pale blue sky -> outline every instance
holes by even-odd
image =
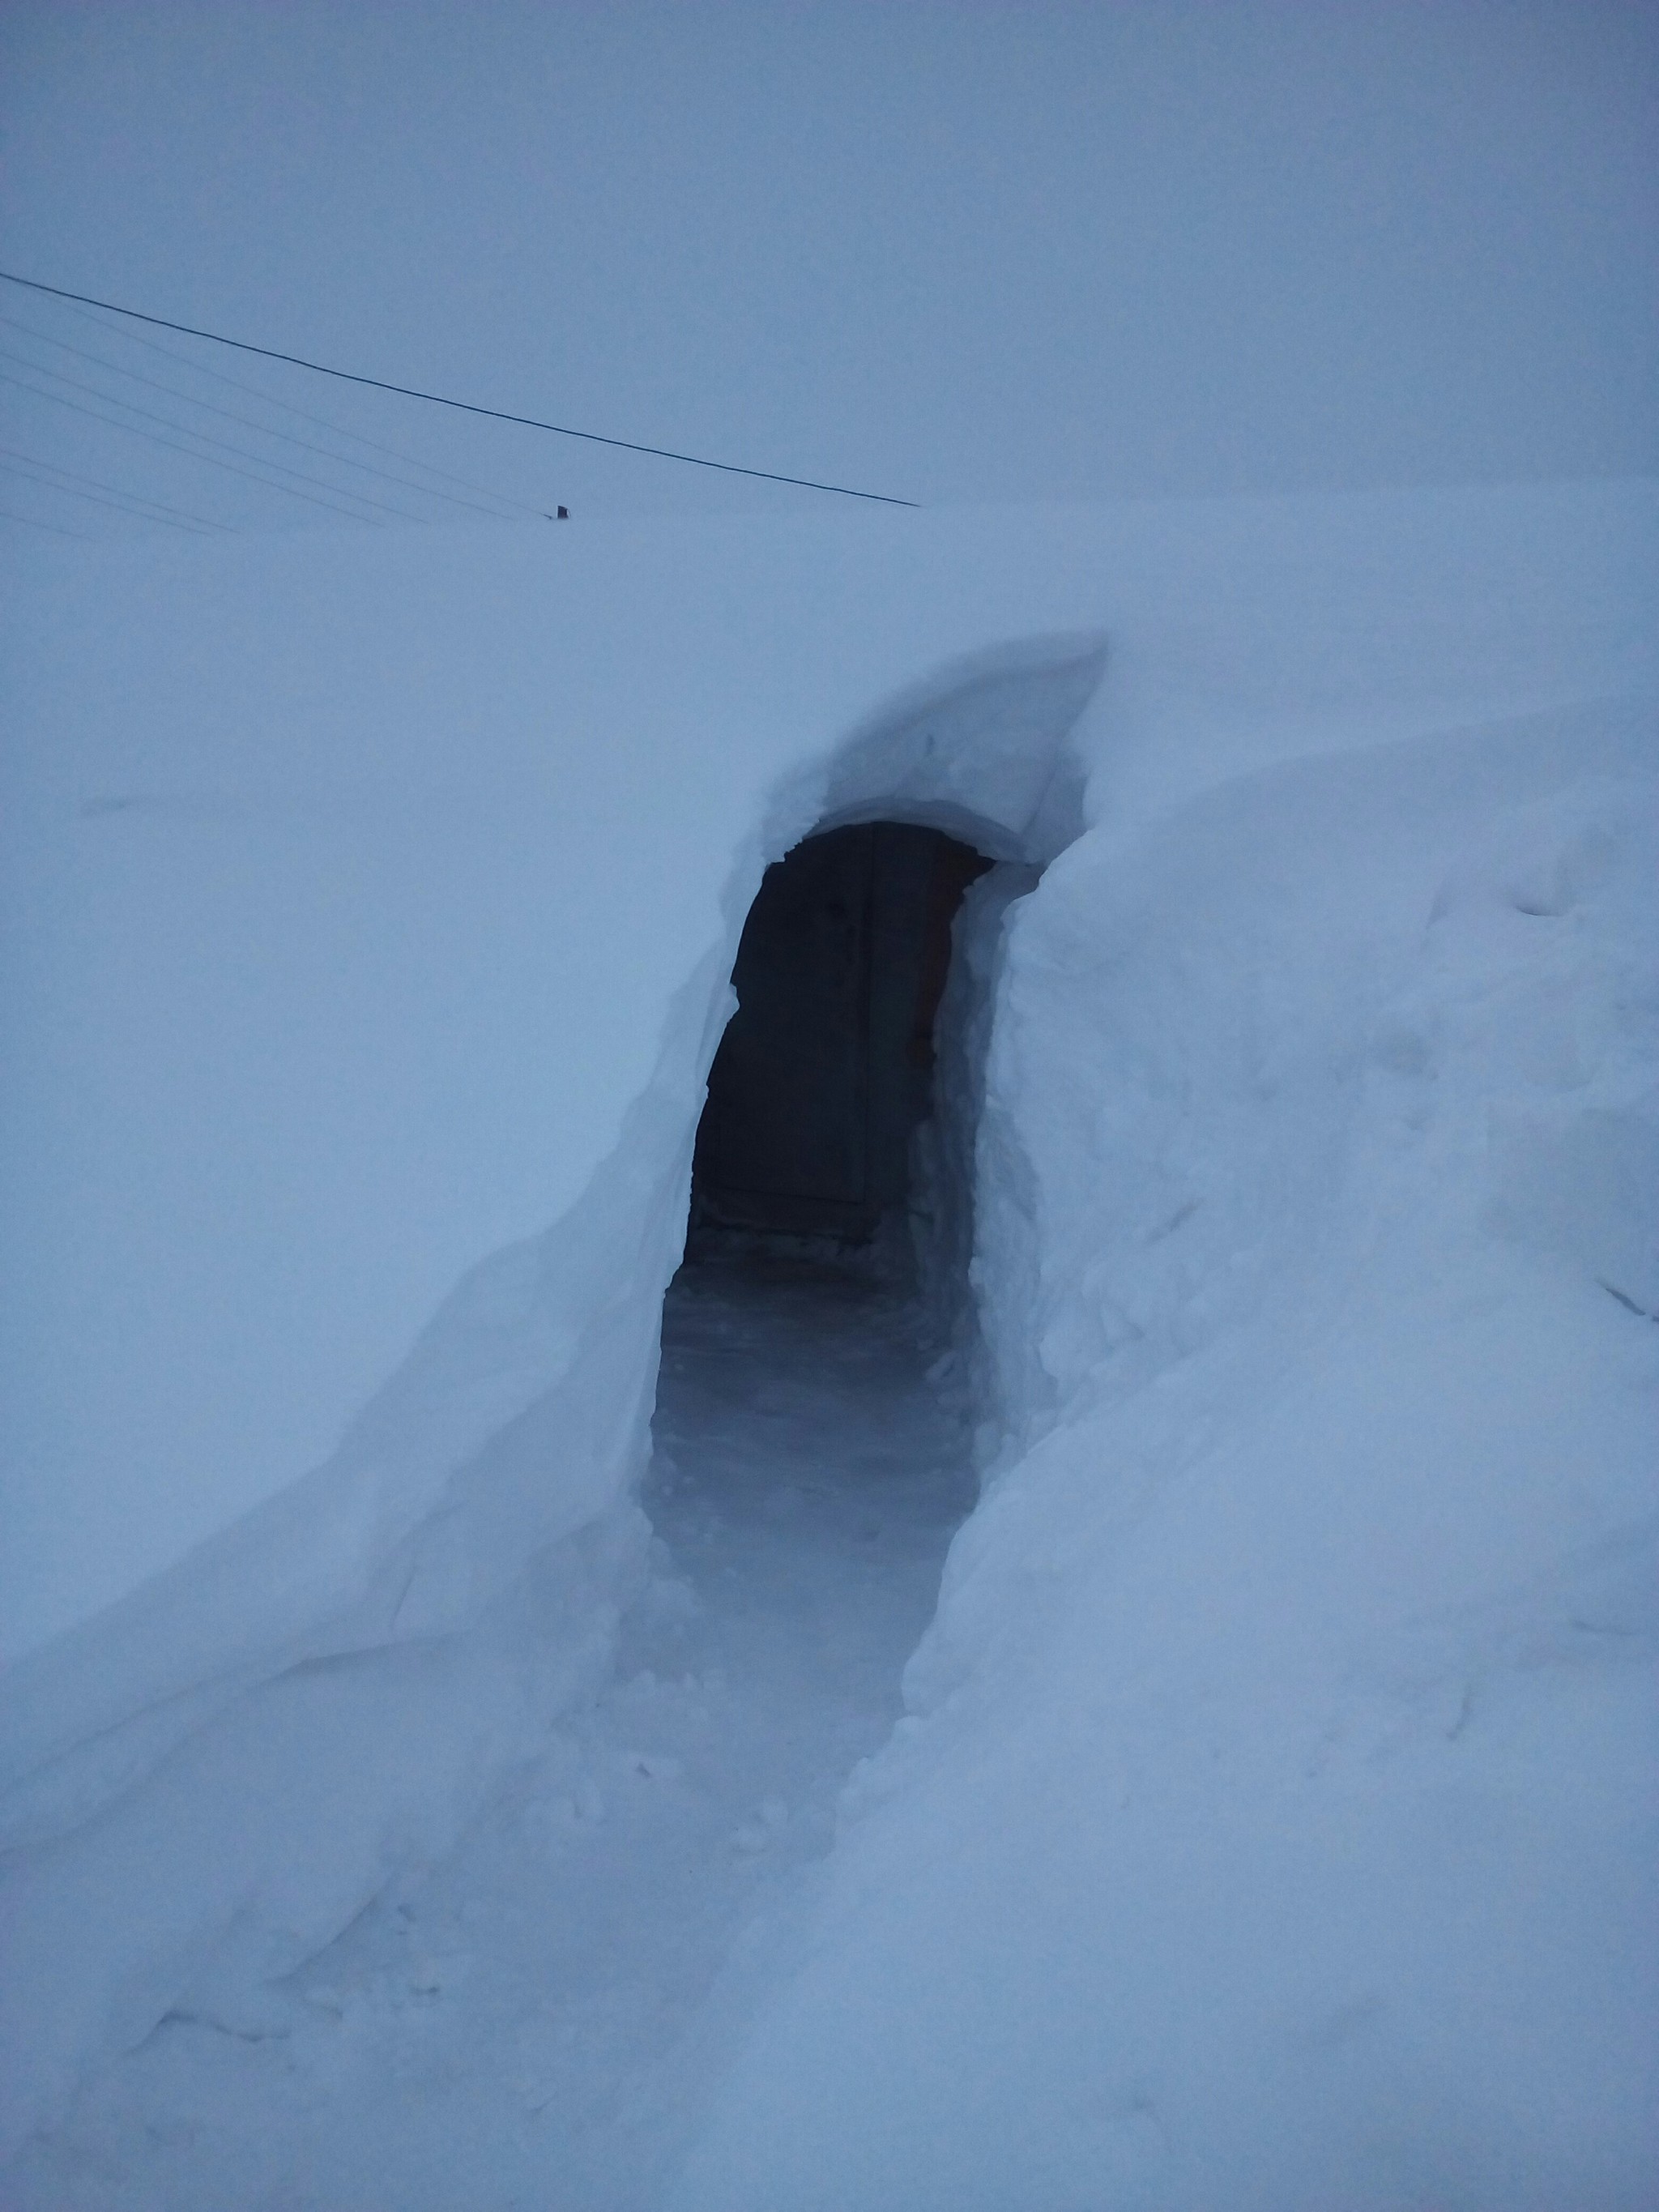
[[[0,27],[5,148],[4,265],[157,312],[519,411],[939,503],[1627,472],[1656,466],[1659,14],[1651,7],[1565,4],[923,5],[705,5],[76,4],[10,0]],[[369,402],[271,372],[267,387],[539,502],[565,497],[583,514],[794,500],[722,479]],[[263,496],[55,405],[5,387],[8,446],[99,483],[146,470],[147,495],[247,520]],[[83,345],[106,342],[7,289],[0,309]]]

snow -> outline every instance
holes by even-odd
[[[568,2169],[580,2204],[1636,2205],[1653,2166],[1653,1589],[1656,1121],[1651,488],[981,514],[62,557],[11,595],[21,743],[8,757],[6,1019],[22,1073],[9,1103],[6,1312],[18,1465],[9,1479],[6,2076],[19,2202],[370,2202],[392,2157],[441,2203],[441,2127],[473,2151],[466,2201],[506,2204]],[[641,1492],[664,1289],[679,1258],[691,1139],[738,933],[763,865],[813,826],[876,812],[968,833],[1001,861],[963,914],[918,1196],[925,1305],[854,1346],[823,1289],[744,1322],[734,1285],[672,1305],[659,1436],[684,1420]],[[933,1578],[964,1490],[965,1431],[984,1493]],[[881,1573],[852,1567],[878,1487]],[[521,2077],[530,2136],[489,2123]]]
[[[805,1966],[779,1990],[730,2077],[675,2205],[1635,2205],[1648,2201],[1656,2156],[1656,1500],[1654,1307],[1630,1288],[1654,1267],[1659,834],[1649,719],[1595,712],[1273,771],[1189,805],[1129,850],[1074,848],[1015,913],[988,1076],[977,1279],[1010,1422],[905,1685],[915,1722],[854,1787]]]
[[[728,1990],[716,2033],[705,2009],[712,1984],[739,1936],[751,1954],[775,1948],[796,1883],[830,1846],[841,1784],[899,1717],[899,1673],[933,1605],[945,1541],[973,1500],[962,1427],[926,1384],[910,1304],[854,1273],[710,1264],[684,1272],[668,1299],[653,1462],[641,1498],[657,1534],[605,1693],[541,1738],[464,1843],[432,1878],[392,1885],[333,1945],[253,2008],[226,1977],[191,1991],[161,2028],[79,2101],[65,2132],[27,2151],[9,2174],[9,2205],[94,2209],[312,2202],[337,2209],[540,2202],[553,2171],[563,2202],[599,2209],[647,2203],[683,2142],[707,2077],[744,2012]],[[421,1732],[385,1716],[382,1747],[421,1741]]]
[[[678,990],[698,1024],[713,1014],[713,986],[766,858],[829,811],[812,780],[864,733],[864,788],[884,794],[884,730],[903,730],[975,655],[1017,665],[1016,641],[1108,635],[1111,668],[1080,744],[1094,817],[1121,831],[1197,788],[1289,754],[1358,744],[1650,683],[1651,504],[1641,491],[1559,489],[538,532],[53,553],[15,575],[6,595],[15,734],[6,758],[4,1012],[18,1063],[7,1094],[5,1328],[13,1450],[3,1649],[18,1654],[83,1620],[324,1460],[466,1270],[564,1214],[616,1146],[628,1106],[652,1086]],[[975,770],[994,817],[994,731]]]

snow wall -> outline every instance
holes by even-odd
[[[1404,2203],[1635,2204],[1651,2154],[1652,1844],[1654,1141],[1651,487],[453,537],[343,538],[217,551],[64,556],[10,593],[20,705],[8,770],[5,1018],[22,1075],[9,1100],[6,1335],[17,1468],[9,1478],[6,2078],[14,2132],[54,2110],[82,2067],[184,2004],[234,2023],[400,1869],[443,1850],[501,1769],[599,1679],[646,1534],[629,1493],[646,1445],[661,1291],[679,1254],[691,1141],[738,933],[764,865],[810,829],[878,812],[930,821],[1048,873],[969,947],[989,1052],[975,1154],[988,1498],[958,1539],[893,1747],[854,1781],[827,1890],[732,2067],[681,2191],[686,2205]]]

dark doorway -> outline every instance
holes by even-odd
[[[715,1056],[695,1152],[692,1222],[695,1231],[736,1231],[866,1243],[906,1200],[910,1139],[930,1106],[933,1026],[949,965],[951,923],[967,886],[992,863],[945,833],[916,825],[878,821],[809,837],[767,872],[745,925],[732,977],[739,1002]]]

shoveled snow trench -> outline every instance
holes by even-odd
[[[701,2089],[769,1978],[832,1836],[842,1785],[898,1717],[900,1671],[933,1610],[945,1546],[971,1502],[963,1425],[927,1378],[915,1310],[891,1290],[852,1273],[777,1261],[706,1262],[683,1271],[667,1298],[653,1463],[642,1498],[657,1534],[650,1581],[626,1620],[616,1681],[592,1708],[567,1718],[536,1765],[520,1771],[447,1865],[380,1901],[273,1997],[270,2016],[227,2026],[176,2015],[83,2092],[63,2131],[33,2146],[12,2179],[23,2208],[331,2208],[331,2212],[546,2207],[604,2212],[651,2203],[699,2114]]]

